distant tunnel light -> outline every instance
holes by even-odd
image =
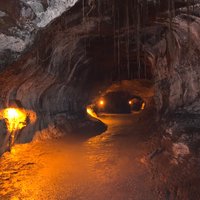
[[[95,118],[97,118],[97,116],[93,109],[89,106],[87,108],[87,114]]]
[[[100,106],[103,106],[105,104],[104,100],[100,100],[99,103]]]
[[[141,108],[141,110],[144,110],[146,105],[145,102],[143,102]]]

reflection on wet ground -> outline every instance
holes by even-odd
[[[105,200],[110,199],[117,200],[134,199],[138,200],[151,199],[155,199],[150,173],[146,167],[140,161],[143,156],[148,153],[145,147],[145,140],[150,136],[145,126],[140,126],[140,122],[137,115],[106,115],[101,118],[108,126],[108,130],[104,133],[100,135],[83,142],[71,140],[69,138],[36,142],[34,143],[22,145],[16,145],[11,153],[4,154],[0,161],[0,199],[5,200],[9,199],[14,200],[22,199],[25,200],[64,200]]]

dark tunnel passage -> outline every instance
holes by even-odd
[[[199,174],[200,143],[199,134],[200,128],[199,124],[200,104],[199,98],[200,78],[199,58],[200,46],[199,40],[200,34],[200,2],[196,0],[192,1],[178,0],[110,0],[70,0],[29,0],[7,0],[0,2],[0,161],[0,199],[5,200],[31,199],[42,200],[91,199],[104,200],[111,199],[115,200],[134,199],[138,200],[153,199],[173,199],[196,200],[200,199],[199,186],[200,179]]]

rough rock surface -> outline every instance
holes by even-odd
[[[68,130],[71,126],[70,124],[73,120],[86,117],[85,108],[89,95],[90,91],[87,91],[93,86],[89,86],[87,78],[91,68],[88,64],[90,58],[86,58],[85,41],[88,38],[87,31],[95,29],[96,25],[94,21],[88,22],[82,22],[82,13],[80,13],[80,5],[76,5],[74,13],[67,12],[63,17],[63,19],[58,19],[49,26],[42,30],[38,30],[34,43],[29,51],[23,52],[24,55],[10,66],[3,70],[1,74],[1,108],[8,106],[11,99],[18,99],[26,109],[34,110],[37,114],[37,120],[35,124],[31,124],[22,130],[17,142],[27,142],[33,139],[35,132],[54,126],[56,124],[56,120],[61,114],[64,121],[63,122],[70,125],[65,127]],[[19,44],[9,47],[14,53],[7,56],[10,58],[16,53],[14,50],[20,51],[19,55],[22,54],[22,50],[17,48]],[[8,139],[2,128],[2,143],[5,144]],[[105,130],[105,126],[98,122],[91,121],[91,125],[95,123],[101,127],[100,130]],[[3,62],[4,60],[7,66],[11,60],[4,57]],[[11,45],[14,44],[8,38],[6,41]],[[18,41],[18,39],[12,36],[14,40]],[[5,54],[5,49],[1,51]],[[1,126],[5,125],[3,121]],[[4,43],[5,41],[0,41]]]
[[[118,7],[120,14],[118,31],[114,29],[116,17],[113,8],[113,2],[104,1],[93,6],[90,1],[86,1],[84,6],[81,1],[47,1],[43,0],[17,1],[0,2],[0,63],[1,72],[0,85],[1,107],[8,105],[10,100],[15,99],[19,100],[26,109],[34,110],[38,116],[38,120],[35,125],[30,125],[23,130],[19,142],[27,142],[33,138],[35,131],[47,128],[50,122],[55,122],[61,115],[66,120],[85,117],[85,107],[91,98],[97,94],[99,89],[108,85],[116,79],[118,71],[121,79],[127,79],[127,65],[130,64],[134,78],[138,78],[136,62],[137,46],[136,29],[129,29],[131,50],[128,64],[125,41],[127,41],[126,20],[123,10],[125,6],[119,3]],[[199,114],[199,109],[199,52],[199,46],[197,38],[199,37],[199,5],[197,4],[188,16],[185,9],[179,9],[171,24],[172,28],[165,14],[163,18],[155,23],[153,19],[142,27],[140,37],[142,49],[141,55],[143,63],[147,65],[146,74],[141,73],[142,76],[150,78],[154,77],[155,87],[156,107],[161,114],[173,112]],[[120,66],[116,66],[116,43],[120,44],[120,51],[117,58]],[[112,41],[118,33],[118,41]]]
[[[155,74],[156,100],[158,109],[161,113],[178,112],[184,113],[199,114],[200,109],[199,104],[199,88],[200,84],[199,79],[200,74],[199,67],[200,60],[199,59],[200,44],[199,44],[198,40],[200,32],[199,23],[200,25],[199,10],[200,12],[199,4],[198,4],[192,8],[191,7],[190,15],[185,15],[185,9],[180,9],[180,14],[174,18],[172,22],[172,26],[171,31],[166,22],[161,22],[163,30],[167,30],[161,35],[160,42],[156,44],[151,52],[153,56],[152,61],[155,65],[155,69],[154,74]]]
[[[21,55],[30,48],[30,46],[34,43],[37,32],[41,29],[49,25],[51,21],[52,21],[71,8],[78,0],[64,0],[60,1],[56,0],[22,0],[16,1],[8,0],[6,1],[1,1],[0,4],[0,65],[0,69],[1,69],[13,61]],[[7,57],[7,59],[4,58]]]
[[[161,8],[162,14],[159,18],[155,18],[154,9],[150,10],[150,16],[141,15],[152,20],[142,25],[139,37],[134,23],[127,29],[124,1],[96,1],[96,5],[91,4],[92,1],[86,1],[84,6],[81,1],[38,0],[20,1],[7,0],[0,3],[0,108],[8,106],[10,100],[15,99],[19,100],[25,108],[35,111],[38,117],[35,124],[31,124],[22,130],[17,142],[30,142],[33,138],[40,139],[58,137],[74,129],[78,130],[87,128],[94,129],[98,124],[97,133],[106,129],[99,121],[92,121],[86,116],[85,108],[92,98],[97,95],[100,89],[105,88],[114,81],[121,79],[129,79],[132,72],[131,78],[151,78],[155,84],[155,104],[160,116],[167,118],[159,124],[157,136],[151,140],[159,142],[152,147],[153,152],[150,156],[154,176],[155,184],[161,192],[160,199],[188,199],[192,193],[199,199],[198,192],[199,186],[199,167],[200,139],[199,135],[200,129],[199,123],[200,106],[199,102],[200,74],[199,61],[200,7],[199,3],[191,7],[188,14],[187,8],[182,8],[176,11],[171,23],[165,8],[167,1],[159,1],[164,4]],[[5,127],[5,121],[0,121],[0,151],[3,152],[8,141],[7,131]],[[138,53],[138,38],[141,44],[141,73],[138,73],[137,59]],[[185,6],[186,2],[177,0],[179,7]],[[150,112],[140,120],[148,120],[152,113]],[[113,7],[114,3],[118,2],[117,8]],[[130,47],[130,54],[127,60],[127,55]],[[126,4],[132,2],[127,0]],[[118,18],[119,23],[115,23]],[[192,183],[196,187],[191,187]]]

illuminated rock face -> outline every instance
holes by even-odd
[[[9,132],[17,131],[18,130],[22,129],[25,125],[26,121],[26,117],[27,117],[25,112],[20,110],[21,109],[12,108],[8,108],[2,111],[2,118],[5,119],[6,119],[7,123],[7,128]]]
[[[29,0],[31,1],[23,0],[16,1],[10,0],[5,1],[1,1],[0,4],[0,69],[4,67],[8,64],[15,60],[34,43],[36,35],[40,29],[45,27],[55,19],[71,8],[79,0]],[[7,59],[4,58],[7,57]]]
[[[32,140],[35,134],[40,138],[38,135],[45,130],[47,130],[45,134],[49,132],[49,136],[53,132],[53,138],[56,133],[55,125],[61,125],[65,132],[70,132],[73,127],[74,120],[86,117],[85,109],[88,99],[88,89],[93,86],[87,84],[89,69],[88,63],[89,59],[86,55],[85,42],[86,37],[79,36],[86,33],[87,31],[96,28],[94,23],[88,24],[88,30],[85,29],[85,24],[81,24],[79,21],[82,17],[80,5],[78,5],[74,13],[64,15],[63,18],[66,24],[60,23],[60,18],[49,26],[42,30],[37,30],[38,37],[35,39],[35,28],[31,34],[31,38],[29,38],[29,29],[26,33],[24,39],[18,41],[18,35],[13,33],[14,36],[3,36],[8,43],[3,43],[5,48],[0,53],[3,57],[1,65],[1,70],[12,61],[12,67],[4,69],[0,78],[1,86],[1,99],[0,107],[5,108],[9,105],[9,101],[13,99],[18,99],[26,110],[32,110],[36,112],[38,117],[36,122],[25,127],[21,132],[16,142],[28,142]],[[0,123],[1,129],[0,135],[1,139],[0,146],[4,145],[4,141],[8,141],[5,124],[2,120]],[[27,47],[27,44],[21,46],[20,42],[24,42],[27,40],[29,46],[35,40],[33,45],[29,52],[25,51]],[[102,127],[100,132],[106,129],[101,122],[90,122],[89,126],[93,124]],[[24,54],[18,61],[14,62],[20,54]],[[7,44],[13,44],[13,40],[15,44],[13,48]],[[6,2],[11,6],[12,2]],[[34,14],[32,20],[36,20]],[[31,26],[32,24],[29,20],[28,24]],[[10,53],[6,53],[8,48]],[[75,128],[79,127],[78,123]],[[17,5],[18,9],[21,6]],[[6,54],[7,58],[3,55]]]
[[[86,0],[84,10],[80,1],[45,1],[47,0],[17,1],[9,0],[0,2],[0,68],[2,72],[0,79],[0,95],[2,104],[8,104],[10,99],[18,99],[26,109],[35,111],[39,115],[35,125],[26,127],[22,132],[23,137],[19,138],[19,142],[27,142],[32,140],[36,131],[46,129],[51,122],[55,122],[61,115],[65,122],[72,119],[85,118],[85,107],[93,96],[96,95],[101,88],[106,86],[112,81],[117,79],[116,76],[116,51],[114,51],[113,32],[114,22],[112,12],[113,1],[101,1],[101,9],[97,6],[92,7]],[[196,42],[200,31],[197,25],[199,21],[199,17],[193,17],[191,24],[191,50],[189,54],[185,45],[187,41],[187,19],[180,15],[175,18],[176,25],[175,29],[178,34],[174,34],[175,45],[170,46],[172,37],[166,24],[155,25],[141,30],[142,44],[144,51],[142,56],[145,55],[148,61],[147,77],[151,78],[154,76],[156,84],[156,103],[157,109],[163,113],[184,108],[186,111],[199,113],[199,105],[197,100],[199,84],[199,78],[198,58],[199,46]],[[127,76],[123,72],[127,70],[127,59],[126,48],[124,43],[128,39],[125,37],[121,37],[121,53],[119,57],[121,69],[121,78],[126,80]],[[136,40],[130,40],[134,50],[130,54],[131,65],[134,71],[137,49]],[[124,15],[121,15],[120,22],[122,27],[126,21]],[[120,9],[125,9],[124,4],[120,4]],[[123,28],[122,35],[127,35]],[[62,13],[71,7],[72,7],[68,12]]]

